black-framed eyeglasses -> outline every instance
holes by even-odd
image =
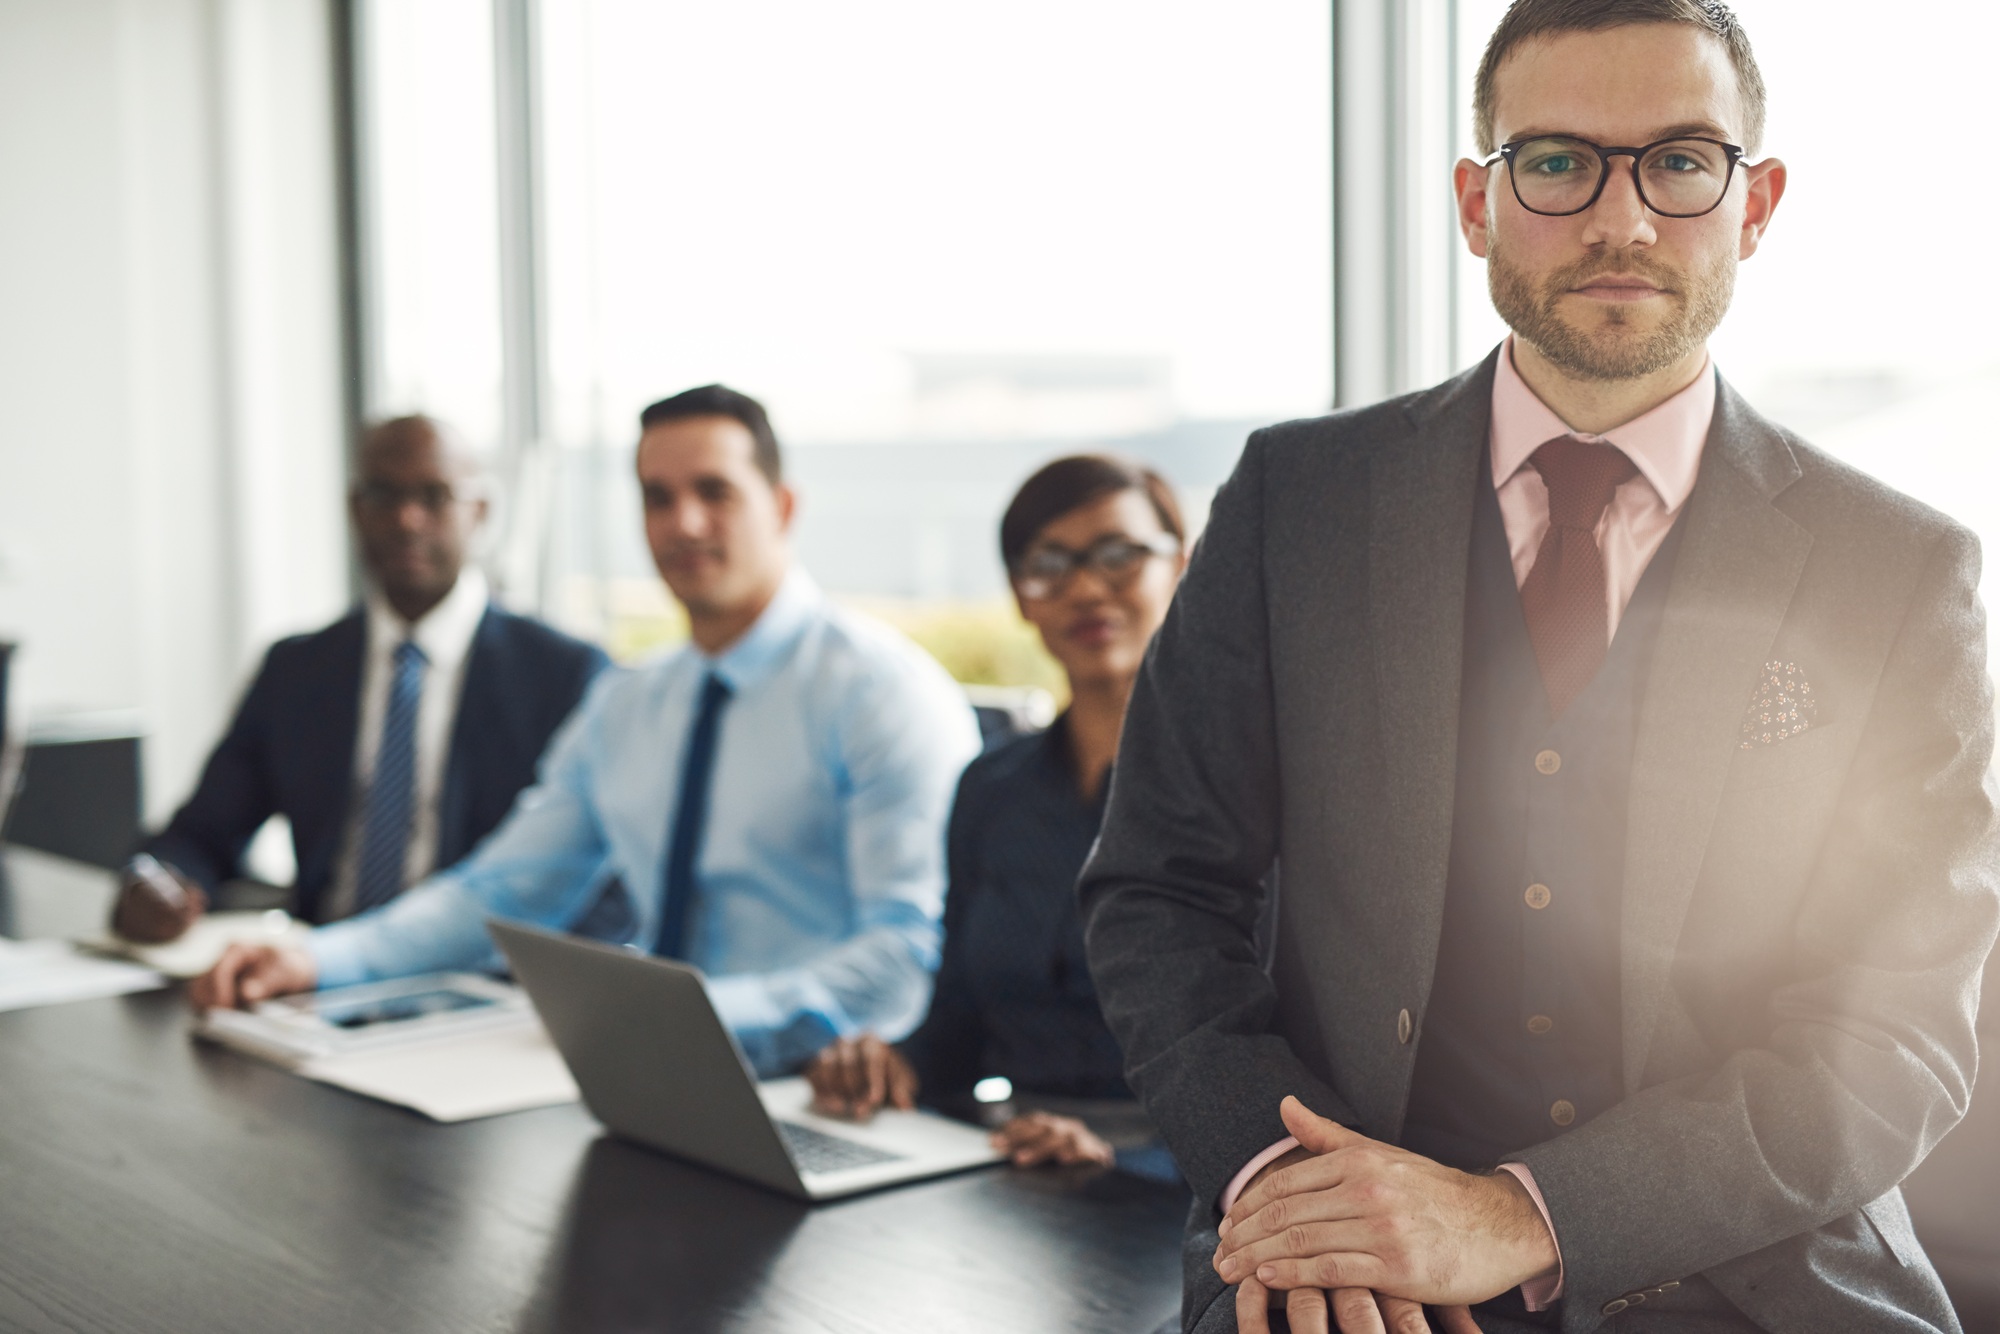
[[[1705,215],[1721,204],[1745,150],[1739,146],[1703,137],[1674,137],[1642,146],[1602,146],[1577,136],[1549,135],[1509,141],[1481,165],[1488,166],[1505,159],[1514,195],[1526,210],[1544,216],[1568,216],[1588,210],[1600,197],[1610,174],[1610,158],[1629,156],[1635,187],[1646,208],[1663,217],[1690,218]]]
[[[1129,585],[1149,558],[1170,558],[1181,553],[1181,543],[1167,533],[1145,538],[1109,533],[1078,552],[1054,543],[1038,543],[1022,555],[1012,572],[1015,586],[1023,598],[1038,601],[1054,597],[1063,591],[1077,571],[1087,567],[1114,589]]]

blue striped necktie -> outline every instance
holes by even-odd
[[[687,927],[697,893],[696,864],[704,831],[716,754],[720,716],[732,693],[729,685],[712,673],[705,677],[694,723],[684,754],[677,805],[670,834],[664,878],[661,921],[653,952],[664,957],[685,958]]]
[[[394,650],[389,694],[373,771],[364,802],[354,910],[357,914],[388,902],[404,889],[408,847],[414,824],[416,729],[428,659],[414,642],[406,639]]]

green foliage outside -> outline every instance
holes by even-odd
[[[1022,619],[1011,601],[969,602],[903,602],[845,599],[846,605],[893,625],[931,653],[957,681],[970,685],[1037,687],[1048,691],[1060,707],[1068,698],[1067,683],[1058,664],[1047,654],[1035,629]]]
[[[661,597],[659,606],[648,606],[641,609],[621,608],[608,619],[605,649],[615,661],[630,664],[650,656],[659,650],[681,643],[688,637],[688,623],[685,613],[677,603]]]
[[[1043,648],[1038,633],[1021,618],[1010,599],[977,602],[922,602],[887,599],[841,598],[844,606],[896,627],[933,655],[957,681],[969,685],[1037,687],[1048,691],[1060,707],[1067,699],[1067,686],[1060,668]],[[686,640],[686,614],[655,584],[647,588],[632,580],[634,586],[611,588],[605,623],[606,649],[616,661],[631,663]]]

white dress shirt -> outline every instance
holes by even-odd
[[[406,622],[372,587],[366,599],[367,627],[352,789],[341,850],[322,916],[329,921],[350,915],[354,903],[361,826],[366,794],[371,783],[394,671],[393,654],[402,640],[413,639],[427,659],[416,727],[414,821],[406,853],[404,886],[415,884],[434,870],[439,828],[439,803],[470,650],[490,597],[488,582],[478,569],[466,566],[447,596],[415,624]]]

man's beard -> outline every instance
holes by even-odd
[[[1736,265],[1727,253],[1699,273],[1681,273],[1636,252],[1582,260],[1546,278],[1538,288],[1533,275],[1510,264],[1496,246],[1488,256],[1489,290],[1497,311],[1511,328],[1558,367],[1579,379],[1611,381],[1639,378],[1667,368],[1704,343],[1721,322],[1733,295]],[[1650,334],[1635,329],[1622,305],[1603,302],[1595,330],[1582,329],[1564,319],[1558,308],[1563,297],[1588,279],[1608,274],[1637,274],[1660,286],[1673,310]]]

